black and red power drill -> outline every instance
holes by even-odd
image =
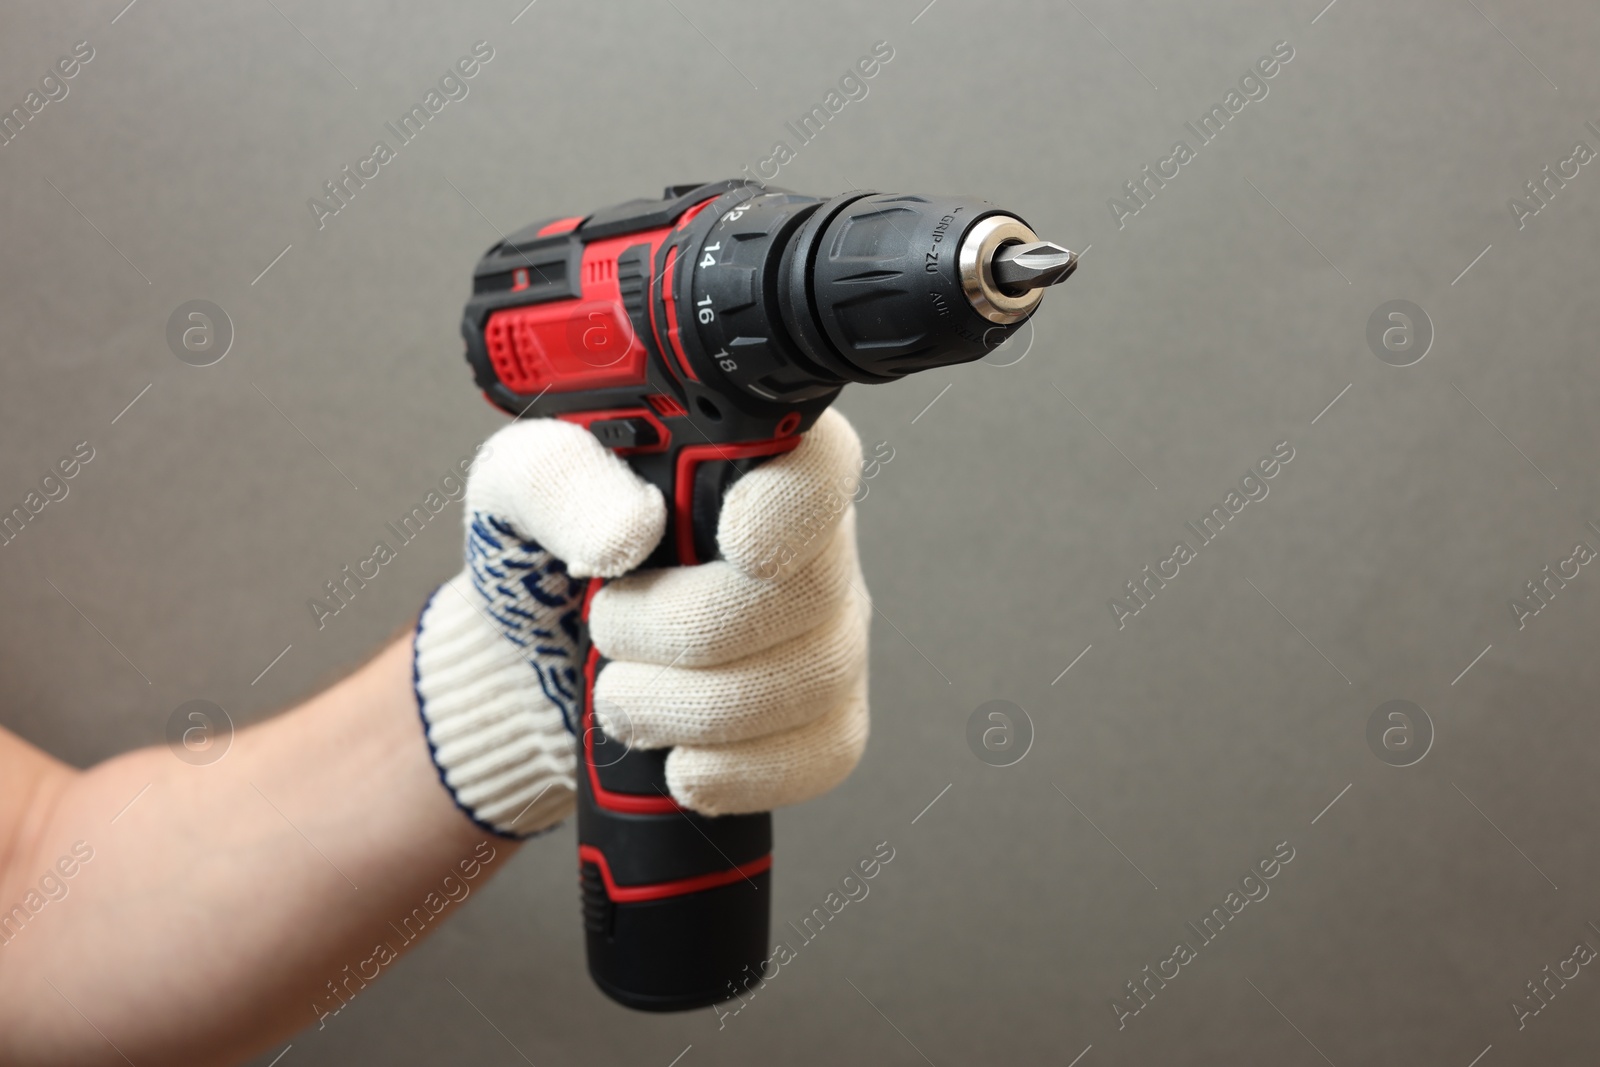
[[[516,416],[559,418],[585,426],[663,493],[668,505],[668,531],[646,566],[692,565],[715,558],[717,521],[723,493],[744,471],[793,447],[848,382],[889,382],[916,371],[977,360],[999,346],[1038,308],[1044,287],[1065,279],[1077,265],[1072,251],[1039,239],[1023,220],[979,199],[855,192],[824,200],[741,180],[668,187],[660,200],[635,200],[596,212],[535,223],[492,247],[477,264],[462,327],[474,376],[490,401]],[[772,833],[770,813],[707,818],[680,808],[667,794],[664,751],[629,751],[593,720],[593,682],[603,660],[585,637],[578,819],[580,877],[590,973],[603,991],[626,1006],[660,1011],[696,1008],[727,999],[760,971],[767,953]]]

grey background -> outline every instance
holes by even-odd
[[[90,39],[97,56],[1,155],[0,502],[9,508],[80,439],[98,456],[0,558],[0,722],[78,765],[160,740],[171,709],[191,698],[215,699],[244,724],[304,697],[369,655],[457,564],[456,517],[435,524],[321,633],[304,603],[502,421],[471,389],[455,328],[472,262],[501,230],[752,167],[877,39],[896,56],[775,181],[813,193],[856,187],[979,194],[1022,213],[1042,234],[1088,252],[1075,279],[1046,298],[1032,351],[1017,365],[952,367],[889,387],[852,387],[841,404],[865,438],[896,450],[860,507],[864,564],[880,613],[873,630],[874,738],[858,774],[827,798],[781,814],[775,920],[798,919],[881,840],[895,861],[736,1018],[636,1016],[603,1000],[582,973],[570,827],[532,845],[443,930],[321,1031],[300,1034],[282,1063],[627,1063],[759,1063],[1082,1062],[1442,1063],[1545,1063],[1594,1050],[1599,979],[1586,971],[1520,1033],[1508,1002],[1600,920],[1593,638],[1600,611],[1589,567],[1520,633],[1506,602],[1597,522],[1594,268],[1600,177],[1590,165],[1519,233],[1505,202],[1600,120],[1600,16],[1582,2],[1304,0],[1131,4],[952,0],[758,5],[686,0],[601,5],[485,0],[451,5],[270,3],[72,2],[9,11],[0,43],[0,101],[10,108],[75,40]],[[457,101],[319,233],[304,203],[481,38],[496,55]],[[1270,488],[1120,632],[1106,601],[1282,439],[1297,453]],[[1170,145],[1280,39],[1296,56],[1194,162],[1119,230],[1106,201]],[[1124,1031],[1107,1004],[1283,840],[1297,857]],[[166,350],[166,316],[197,297],[226,308],[238,337],[219,365],[187,367]],[[990,768],[966,748],[967,715],[993,698],[1026,707],[1038,736],[1016,767]],[[1427,708],[1438,736],[1422,763],[1397,770],[1366,747],[1367,717],[1391,698]],[[1421,304],[1438,334],[1423,362],[1394,369],[1366,348],[1367,316],[1391,298]]]

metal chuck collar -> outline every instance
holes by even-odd
[[[962,288],[974,309],[987,320],[1000,325],[1014,324],[1028,317],[1040,302],[1044,288],[1067,279],[1077,267],[1078,255],[1063,247],[1040,239],[1032,229],[1018,219],[1004,214],[981,219],[967,234],[960,247],[958,259]]]

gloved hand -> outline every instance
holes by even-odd
[[[466,493],[467,568],[437,590],[421,614],[415,639],[414,684],[433,759],[458,805],[479,824],[499,833],[522,837],[547,829],[571,813],[575,784],[575,732],[582,709],[582,664],[577,660],[576,628],[588,577],[614,578],[594,598],[589,615],[592,639],[609,662],[596,679],[596,716],[608,734],[645,749],[673,746],[666,770],[670,794],[684,807],[709,815],[760,811],[809,799],[839,784],[859,760],[867,738],[867,637],[871,609],[857,559],[853,503],[862,470],[860,442],[843,416],[829,410],[793,451],[766,462],[737,481],[724,499],[717,536],[722,558],[702,565],[629,573],[648,557],[663,533],[667,511],[662,496],[582,428],[556,420],[519,420],[489,438],[472,470]]]

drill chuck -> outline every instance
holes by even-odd
[[[863,193],[847,194],[825,202],[770,190],[729,209],[710,234],[698,262],[695,300],[711,295],[714,303],[740,306],[718,327],[702,331],[704,341],[735,354],[743,387],[755,396],[775,399],[814,396],[848,382],[888,382],[915,371],[976,360],[1003,343],[1039,304],[1043,286],[1065,279],[1077,258],[1044,242],[1021,220],[975,198]],[[1071,265],[1028,271],[1028,257],[1013,256],[1002,265],[1011,274],[997,279],[995,267],[1002,254],[1026,246],[1052,249],[1067,256]]]

